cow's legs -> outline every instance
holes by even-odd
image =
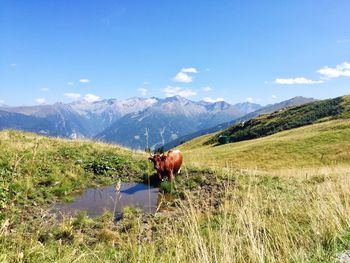
[[[173,170],[170,170],[169,173],[168,178],[169,176],[169,181],[172,181],[174,176],[173,174]]]

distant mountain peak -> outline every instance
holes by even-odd
[[[163,100],[165,101],[168,102],[175,102],[173,101],[177,102],[175,101],[182,102],[186,102],[191,101],[186,98],[179,95],[174,95],[176,96],[167,97]]]

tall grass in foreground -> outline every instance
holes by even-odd
[[[350,188],[349,173],[333,177],[329,175],[315,176],[308,178],[289,178],[250,176],[238,178],[234,185],[226,185],[224,201],[222,205],[218,210],[210,208],[204,211],[193,206],[194,201],[183,207],[184,216],[171,223],[165,228],[160,250],[153,244],[146,244],[142,246],[139,256],[148,261],[149,251],[154,251],[155,259],[160,262],[306,262],[333,261],[337,250],[346,247],[341,240],[341,235],[350,225]]]
[[[226,173],[213,175],[210,179],[222,185],[222,201],[219,207],[208,206],[205,201],[214,198],[214,193],[202,196],[200,192],[186,192],[187,200],[180,202],[178,212],[175,216],[165,213],[157,215],[146,224],[139,214],[130,212],[119,228],[103,217],[96,221],[78,219],[83,223],[66,220],[55,228],[44,222],[20,227],[14,232],[0,238],[0,261],[15,261],[20,254],[29,261],[88,262],[333,262],[337,251],[350,248],[350,242],[345,238],[350,225],[350,172],[341,170],[337,173],[335,168],[332,174],[307,174],[296,170],[297,175],[290,177],[285,175],[279,176],[260,175],[253,172],[238,174],[227,168]],[[43,232],[51,233],[55,238],[43,240]],[[145,238],[151,227],[151,238]],[[37,229],[28,235],[28,231],[33,228]]]

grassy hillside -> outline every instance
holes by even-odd
[[[81,189],[93,184],[104,184],[114,182],[118,179],[125,180],[139,180],[150,171],[148,164],[142,155],[122,148],[110,146],[105,144],[80,141],[71,141],[44,137],[29,133],[24,133],[17,131],[0,131],[0,173],[1,177],[0,184],[0,208],[2,212],[14,206],[28,203],[44,204],[59,198],[68,198],[68,194],[75,190]],[[1,213],[0,218],[5,215]]]
[[[120,178],[124,180],[137,180],[151,174],[152,169],[146,161],[145,155],[105,144],[85,141],[70,141],[41,137],[31,134],[12,131],[0,132],[0,193],[2,202],[0,208],[0,262],[334,262],[338,252],[350,249],[350,172],[345,165],[349,163],[349,121],[334,121],[313,125],[250,141],[215,147],[203,146],[203,138],[198,138],[184,149],[186,164],[182,175],[177,177],[171,200],[159,199],[163,209],[151,216],[131,209],[125,209],[122,220],[115,224],[112,214],[107,213],[98,218],[92,219],[81,213],[75,218],[66,218],[59,222],[48,213],[49,206],[58,199],[70,199],[70,193],[89,185],[113,183]],[[230,168],[229,157],[245,150],[251,152],[258,151],[262,154],[277,147],[276,156],[286,150],[283,159],[295,164],[293,173],[259,173],[255,170],[238,171]],[[299,167],[302,159],[312,155],[311,147],[316,152],[323,150],[330,151],[322,159],[321,165],[328,164],[329,170],[316,170],[312,173]],[[247,166],[242,162],[241,167],[249,168],[256,158],[257,164],[279,163],[278,158],[266,160],[258,155],[246,157]],[[210,170],[207,166],[225,165],[226,169]],[[216,155],[224,158],[227,162],[215,163]],[[201,168],[191,168],[190,164],[200,164]],[[296,140],[307,145],[292,144],[288,145]],[[230,146],[229,154],[222,150]]]
[[[184,152],[185,159],[188,164],[199,166],[222,167],[228,166],[232,168],[266,170],[285,169],[327,166],[336,164],[350,166],[350,119],[340,119],[306,126],[282,132],[269,136],[252,140],[244,141],[217,146],[211,145],[207,145],[206,141],[214,135],[208,135],[197,138],[178,147]]]
[[[283,131],[315,123],[332,119],[343,118],[350,114],[349,106],[350,104],[350,95],[333,99],[313,102],[305,105],[283,109],[270,114],[262,115],[240,124],[235,125],[217,134],[208,140],[207,144],[211,144],[218,141],[219,136],[228,136],[230,142],[235,142],[252,139],[263,137]]]
[[[244,121],[247,121],[260,115],[265,114],[271,113],[287,107],[299,106],[305,104],[316,101],[311,98],[307,98],[298,96],[291,99],[274,104],[270,104],[265,106],[260,109],[243,116],[238,119],[232,120],[230,122],[222,123],[218,125],[183,136],[176,139],[164,145],[164,149],[171,149],[176,147],[181,144],[197,137],[202,136],[208,134],[215,133],[222,130],[227,129],[227,128]]]

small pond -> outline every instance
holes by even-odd
[[[52,207],[51,212],[55,213],[58,218],[67,217],[76,215],[80,211],[85,211],[89,217],[94,217],[102,215],[106,211],[114,212],[117,220],[120,216],[123,208],[127,206],[140,209],[148,213],[153,213],[156,211],[159,199],[159,189],[142,183],[121,183],[121,188],[119,193],[116,192],[115,185],[102,187],[89,188],[80,195],[76,195],[72,203],[62,203],[56,204]]]

